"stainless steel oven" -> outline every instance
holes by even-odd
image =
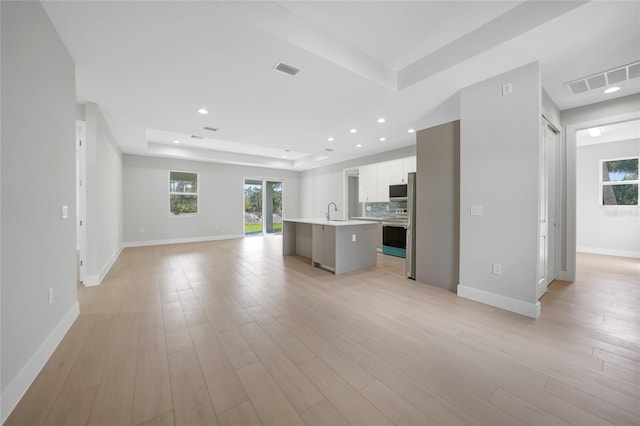
[[[383,242],[382,253],[404,258],[406,257],[406,221],[383,221]]]

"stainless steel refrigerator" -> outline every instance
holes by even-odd
[[[415,280],[416,276],[416,231],[416,173],[408,173],[407,194],[407,220],[406,243],[406,271],[407,277]]]

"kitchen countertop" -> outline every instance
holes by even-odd
[[[339,227],[343,226],[362,225],[370,225],[373,223],[371,221],[359,220],[333,220],[329,221],[325,218],[295,218],[293,219],[285,219],[282,221],[288,222],[303,223],[310,224],[325,225]]]
[[[385,220],[385,218],[373,217],[352,217],[351,220],[356,220],[373,221],[380,222],[384,220]]]

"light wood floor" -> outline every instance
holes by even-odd
[[[515,425],[636,425],[640,424],[640,304],[639,261],[630,259],[579,255],[579,279],[574,284],[555,282],[543,299],[541,319],[534,320],[457,297],[452,293],[404,279],[403,260],[380,255],[378,267],[339,276],[309,266],[309,259],[295,256],[281,257],[281,237],[273,236],[215,242],[125,249],[101,286],[79,289],[81,315],[5,425],[262,425]]]

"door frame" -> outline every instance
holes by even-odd
[[[572,124],[566,126],[563,151],[565,157],[561,160],[565,167],[564,179],[562,189],[566,195],[563,200],[566,204],[560,205],[562,222],[560,232],[562,247],[559,251],[562,256],[558,271],[558,278],[567,281],[575,281],[576,277],[577,227],[577,213],[576,209],[577,201],[577,151],[576,132],[580,130],[628,121],[640,119],[640,111],[604,116]]]

